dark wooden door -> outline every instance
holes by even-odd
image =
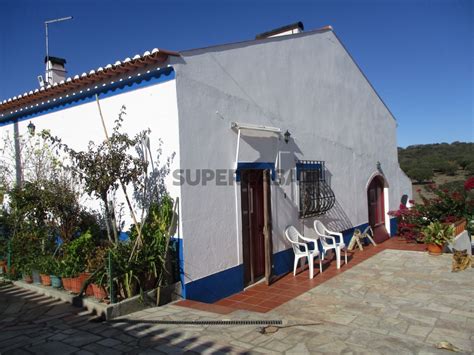
[[[367,191],[368,207],[369,219],[369,223],[373,230],[374,234],[374,239],[376,243],[380,243],[390,238],[385,225],[385,219],[384,196],[384,186],[383,182],[380,177],[375,177],[371,182],[369,186]]]
[[[369,223],[372,227],[376,227],[385,224],[384,198],[383,191],[383,182],[377,177],[375,177],[370,184],[368,188],[368,205],[369,219]]]
[[[242,216],[243,262],[244,260],[244,282],[246,286],[257,281],[263,277],[265,273],[265,255],[264,230],[263,170],[243,170],[241,173],[241,194]]]

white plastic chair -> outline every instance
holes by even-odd
[[[299,260],[303,258],[301,267],[304,267],[306,257],[308,260],[310,279],[313,279],[314,275],[314,257],[319,256],[320,254],[317,243],[317,240],[303,237],[294,226],[288,226],[285,231],[285,235],[288,240],[291,244],[295,255],[294,266],[293,274],[296,275],[296,271]],[[306,243],[308,242],[312,242],[314,246],[311,250]],[[320,257],[319,262],[320,274],[322,271],[322,262]]]
[[[331,231],[326,228],[323,223],[318,220],[314,220],[314,228],[321,243],[323,249],[322,256],[323,261],[325,255],[328,250],[334,249],[336,254],[336,261],[337,269],[340,269],[340,265],[341,251],[343,249],[345,253],[345,262],[347,265],[347,250],[344,242],[342,233],[336,232]],[[339,242],[336,241],[336,236],[340,237],[339,238]]]

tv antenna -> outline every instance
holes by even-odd
[[[47,66],[46,73],[46,80],[49,84],[49,73],[50,69],[49,60],[49,48],[48,29],[48,25],[51,24],[65,21],[73,19],[72,15],[67,17],[59,18],[45,21],[44,24],[45,24],[46,52],[46,62]]]

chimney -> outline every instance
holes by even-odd
[[[304,31],[304,26],[302,22],[300,21],[298,22],[281,27],[272,30],[256,35],[256,39],[262,39],[274,37],[300,33]]]
[[[66,73],[65,67],[66,59],[50,56],[47,57],[45,57],[46,70],[45,75],[46,73],[45,79],[46,85],[53,85],[54,83],[58,83],[66,79]]]

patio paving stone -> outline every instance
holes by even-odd
[[[91,316],[68,305],[39,298],[10,286],[0,288],[0,352],[20,354],[28,352],[45,353],[91,353],[95,354],[140,353],[276,353],[299,354],[309,353],[398,354],[442,354],[447,352],[433,347],[439,341],[449,341],[466,353],[474,353],[474,303],[472,295],[472,285],[474,281],[474,268],[461,273],[450,273],[451,255],[433,257],[421,252],[381,248],[378,252],[372,251],[370,259],[358,253],[352,254],[351,263],[331,272],[333,260],[322,275],[317,274],[313,280],[307,279],[307,270],[294,277],[290,274],[280,280],[277,287],[258,285],[217,304],[205,305],[193,301],[185,302],[185,306],[174,304],[143,310],[111,322],[91,323]],[[157,324],[161,320],[282,320],[284,325],[274,334],[260,334],[262,326],[253,325]],[[5,314],[1,312],[12,308],[20,309],[17,314]],[[34,320],[26,314],[32,310],[36,313]]]

